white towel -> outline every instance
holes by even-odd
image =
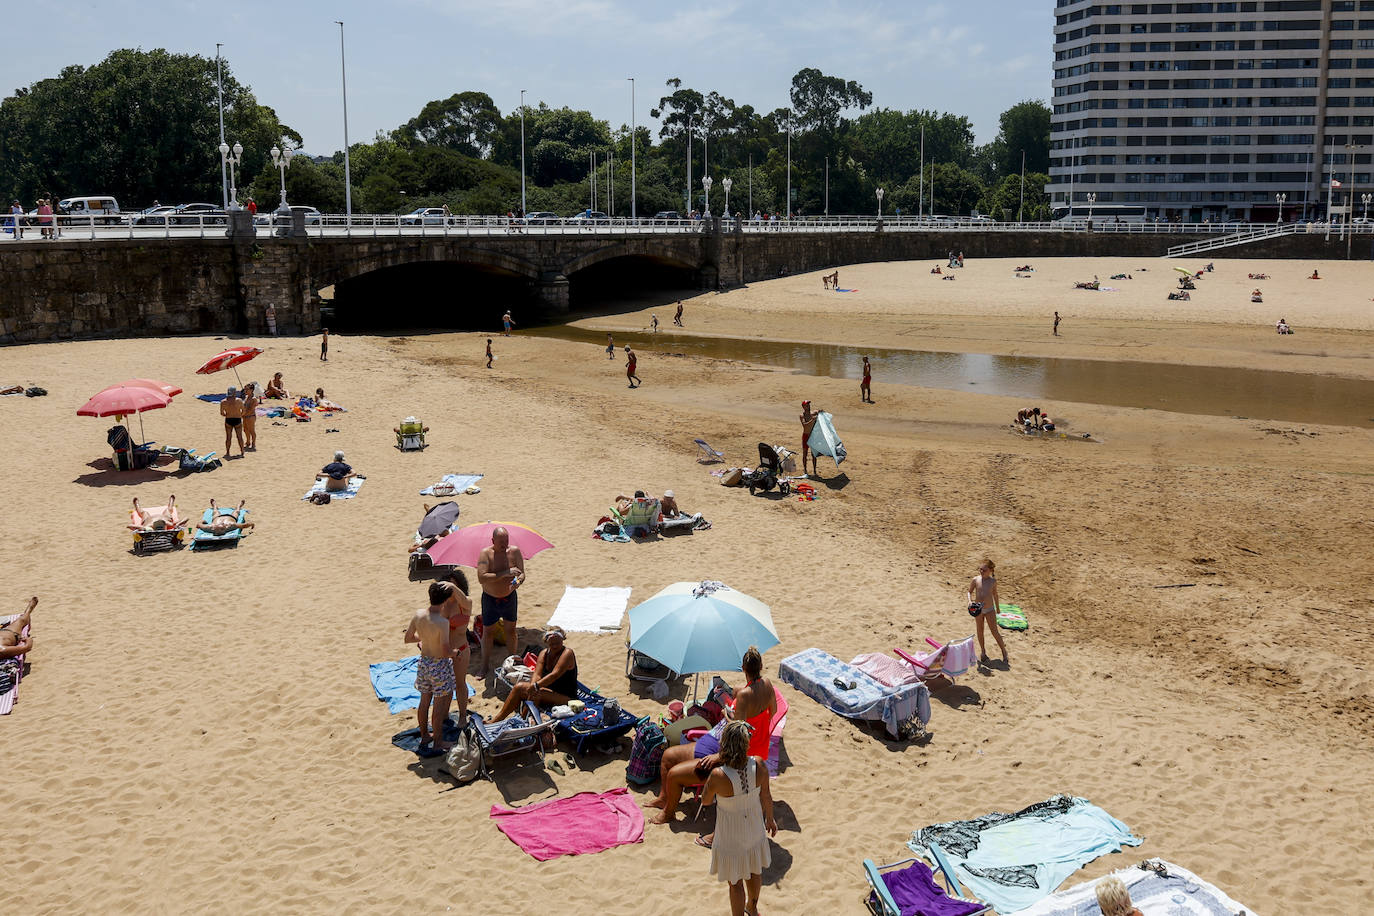
[[[561,627],[567,632],[598,633],[619,627],[627,606],[631,591],[628,587],[580,588],[567,585],[563,596],[547,625]]]

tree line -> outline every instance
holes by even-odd
[[[584,110],[530,104],[523,111],[527,209],[569,215],[589,207],[625,217],[631,213],[631,146],[637,161],[635,188],[638,215],[704,208],[701,178],[710,167],[712,213],[724,212],[723,178],[731,178],[730,210],[743,213],[860,214],[877,212],[876,189],[884,188],[883,212],[965,214],[976,210],[1000,219],[1048,217],[1049,108],[1039,101],[1022,101],[1001,114],[997,138],[979,146],[968,117],[948,112],[881,108],[860,84],[807,67],[792,77],[788,107],[762,112],[713,91],[703,92],[670,78],[649,113],[660,123],[656,133],[648,126],[615,125]],[[0,101],[0,189],[28,205],[40,195],[113,194],[126,206],[220,199],[219,130],[215,60],[193,55],[125,49],[90,67],[71,66]],[[504,213],[521,207],[521,110],[501,111],[486,92],[467,90],[427,103],[413,119],[349,149],[354,211],[385,213],[446,204],[455,214]],[[270,207],[278,201],[279,174],[269,159],[272,145],[299,149],[303,140],[223,65],[225,137],[244,146],[240,193]],[[296,156],[287,173],[288,200],[334,213],[344,210],[343,153],[327,157]],[[792,200],[787,204],[789,140]]]

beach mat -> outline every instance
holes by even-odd
[[[411,752],[422,758],[436,757],[441,756],[443,752],[436,750],[431,747],[422,751],[420,747],[420,731],[417,727],[397,733],[391,739],[391,743],[397,748]],[[445,721],[443,731],[443,741],[456,743],[461,732],[453,718],[449,717]]]
[[[548,623],[549,627],[558,626],[568,632],[599,633],[619,628],[627,606],[631,591],[629,587],[578,588],[566,585],[564,594]]]
[[[999,603],[1000,610],[996,617],[998,625],[1004,629],[1021,631],[1028,629],[1028,620],[1024,612],[1019,606],[1012,604]]]
[[[365,477],[355,477],[349,481],[347,491],[326,491],[324,479],[316,480],[314,486],[302,496],[301,500],[309,500],[313,494],[318,493],[328,492],[333,500],[354,498],[366,479]]]
[[[197,399],[211,403],[217,403],[221,402],[227,398],[227,394],[223,393],[218,394],[200,394],[195,396]]]
[[[495,805],[490,808],[490,817],[508,838],[536,860],[544,861],[566,855],[592,854],[621,845],[643,842],[644,818],[637,799],[622,786],[603,793],[583,792],[567,798],[556,798],[528,805],[518,809]]]
[[[193,529],[190,549],[194,552],[220,547],[235,547],[252,529],[245,531],[236,529],[221,535],[216,535],[210,532],[202,531],[197,528]],[[218,510],[219,515],[230,517],[241,524],[247,521],[248,509],[226,509],[222,508]],[[210,525],[215,517],[215,509],[206,509],[203,514],[201,524]]]
[[[445,474],[438,483],[451,483],[455,489],[454,495],[462,494],[467,488],[476,484],[483,478],[484,474]],[[433,484],[419,491],[420,495],[433,495]]]

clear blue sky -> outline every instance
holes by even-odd
[[[879,107],[945,110],[970,116],[981,144],[996,136],[998,113],[1023,98],[1049,98],[1054,0],[904,0],[766,0],[686,4],[647,0],[282,0],[64,0],[58,3],[4,1],[7,42],[0,63],[0,94],[54,75],[66,64],[93,64],[121,46],[213,55],[218,41],[237,78],[304,136],[306,151],[322,155],[343,147],[337,18],[346,22],[350,140],[357,142],[410,120],[427,101],[467,89],[486,91],[504,113],[518,106],[520,88],[527,89],[526,102],[586,109],[618,126],[631,117],[627,77],[636,77],[638,121],[643,124],[672,76],[703,92],[713,90],[764,113],[785,105],[792,74],[806,66],[862,83]]]

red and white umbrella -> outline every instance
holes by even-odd
[[[213,357],[196,370],[196,374],[209,374],[221,371],[225,369],[233,369],[241,388],[242,384],[237,372],[237,366],[252,359],[265,351],[260,348],[244,346],[226,350]]]
[[[120,419],[130,414],[139,414],[141,437],[143,433],[141,413],[148,410],[166,408],[172,401],[171,395],[152,388],[136,385],[121,384],[109,387],[99,392],[77,411],[78,416],[106,417],[113,416]]]
[[[147,388],[162,392],[171,398],[183,392],[183,388],[157,380],[144,378],[132,378],[119,383],[118,386]]]

